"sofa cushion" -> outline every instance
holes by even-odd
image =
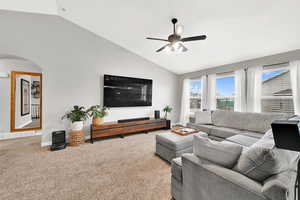
[[[242,123],[242,129],[250,131],[264,133],[270,129],[271,127],[271,123],[275,120],[283,119],[287,119],[290,115],[289,114],[279,113],[241,113],[240,116],[240,120]]]
[[[207,136],[207,134],[202,132],[197,133],[188,135],[186,136],[181,136],[170,131],[168,132],[164,132],[156,135],[156,143],[157,143],[167,148],[172,150],[177,151],[192,147],[193,145],[193,135],[203,135]]]
[[[238,129],[242,129],[242,123],[240,119],[240,112],[235,112],[229,111],[217,110],[212,112],[212,121],[215,126],[226,127]]]
[[[196,112],[195,113],[195,123],[198,124],[212,124],[211,115],[211,111],[198,111]]]
[[[222,138],[210,135],[209,138],[216,141],[220,141],[220,142],[225,140],[226,139]]]
[[[181,157],[177,157],[179,158],[174,158],[171,163],[171,170],[172,176],[178,180],[180,182],[182,182],[182,161]]]
[[[187,126],[187,127],[196,129],[200,131],[204,132],[208,134],[210,134],[211,128],[216,127],[212,125],[204,125],[192,123],[188,123]]]
[[[290,160],[289,161],[289,157],[285,151],[275,148],[270,149],[259,145],[253,145],[246,151],[242,153],[236,166],[235,170],[254,180],[261,182],[273,175],[278,174],[283,171],[288,169]]]
[[[279,113],[255,113],[243,112],[239,112],[225,111],[217,110],[212,112],[212,121],[214,125],[219,126],[233,128],[237,129],[250,131],[255,132],[265,133],[271,127],[271,123],[275,120],[280,119],[286,119],[290,116],[289,114]]]
[[[226,138],[242,133],[242,131],[237,129],[228,128],[224,127],[220,127],[214,126],[215,127],[211,127],[210,135],[211,135],[222,138]]]
[[[191,154],[184,154],[182,158],[183,166],[183,176],[184,181],[183,186],[183,199],[186,200],[268,200],[261,194],[262,185],[259,183],[250,179],[243,175],[230,169],[225,168],[219,165],[217,165]]]
[[[256,138],[259,139],[263,137],[265,135],[263,134],[258,132],[246,131],[242,131],[244,132],[240,133],[240,135],[244,135],[250,137]]]
[[[222,142],[214,141],[206,137],[196,136],[194,136],[194,140],[193,151],[195,155],[201,158],[212,162],[222,166],[225,167],[230,168],[234,166],[234,165],[237,161],[240,155],[242,150],[242,146],[232,143],[228,143],[225,141]]]
[[[228,141],[239,144],[246,147],[249,147],[258,141],[259,139],[252,137],[250,137],[246,135],[237,135],[230,137],[226,139]]]

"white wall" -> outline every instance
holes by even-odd
[[[153,79],[153,107],[123,108],[115,108],[110,110],[110,114],[104,121],[108,121],[126,118],[150,116],[153,117],[154,110],[159,109],[161,110],[165,105],[169,105],[174,108],[171,118],[174,122],[178,122],[180,95],[178,92],[179,82],[179,77],[175,74],[168,71],[114,44],[91,33],[59,17],[42,15],[0,11],[0,15],[1,19],[0,24],[1,30],[0,47],[0,53],[16,55],[24,57],[38,64],[43,70],[43,108],[44,112],[43,125],[43,145],[50,144],[52,131],[66,128],[66,126],[60,119],[63,114],[74,105],[78,104],[88,106],[102,103],[103,74],[110,74],[142,78]]]

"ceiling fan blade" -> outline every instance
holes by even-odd
[[[157,52],[159,52],[163,50],[168,46],[170,45],[168,44],[165,45],[156,51]]]
[[[153,40],[164,41],[168,42],[168,40],[167,39],[163,39],[157,38],[148,37],[145,39]]]
[[[198,36],[183,38],[180,40],[183,42],[187,42],[191,41],[204,40],[207,38],[206,35],[200,35],[202,36]]]

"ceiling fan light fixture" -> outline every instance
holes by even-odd
[[[182,35],[184,30],[184,26],[182,25],[177,25],[176,28],[176,34],[178,35]]]
[[[164,50],[165,52],[170,53],[179,53],[187,51],[187,50],[182,43],[183,42],[178,41],[177,42],[171,43],[166,46]]]
[[[176,51],[180,46],[180,42],[176,41],[178,42],[174,42],[172,45],[172,46]]]
[[[172,50],[172,46],[169,44],[170,45],[166,46],[165,51],[167,52],[171,52]]]
[[[182,46],[181,45],[178,49],[178,52],[183,52],[184,51]]]
[[[168,44],[166,44],[162,47],[155,51],[158,53],[162,51],[169,52],[176,52],[181,53],[179,52],[184,52],[188,51],[188,50],[183,43],[189,42],[193,41],[204,40],[206,39],[206,35],[201,35],[189,37],[182,38],[181,35],[182,34],[184,30],[184,26],[182,25],[177,25],[175,24],[179,21],[175,18],[172,19],[173,27],[173,33],[170,35],[169,35],[167,39],[156,38],[150,37],[145,38],[151,40],[156,40],[166,42],[168,42]]]

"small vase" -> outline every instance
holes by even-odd
[[[93,118],[93,122],[92,120],[93,125],[101,125],[103,122],[103,118],[97,117],[98,118]]]
[[[71,125],[71,130],[78,131],[83,129],[83,121],[75,121],[77,122],[73,122]]]

